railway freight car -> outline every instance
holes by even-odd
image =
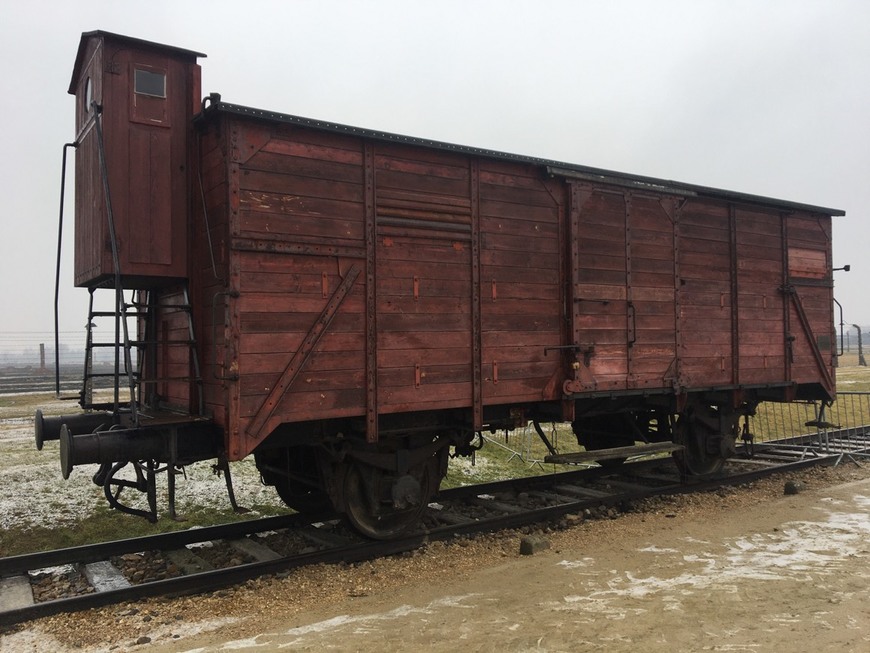
[[[835,394],[832,298],[831,220],[840,210],[371,131],[226,103],[215,93],[201,101],[199,53],[99,31],[83,34],[68,91],[76,96],[75,284],[92,292],[108,287],[115,310],[88,312],[89,326],[108,319],[116,336],[102,343],[89,330],[80,417],[36,417],[37,444],[59,437],[63,476],[80,464],[99,464],[95,478],[114,507],[156,519],[155,478],[168,470],[171,502],[176,467],[216,457],[222,467],[253,454],[263,479],[290,507],[307,512],[334,507],[370,537],[391,537],[414,523],[446,472],[449,456],[473,454],[482,432],[559,422],[569,423],[586,450],[611,460],[639,451],[671,451],[685,474],[714,474],[734,451],[740,417],[750,417],[760,401],[831,400]],[[92,355],[100,346],[115,352],[115,401],[94,403]],[[132,509],[119,498],[122,489],[147,493],[148,509]]]

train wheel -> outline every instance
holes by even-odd
[[[255,452],[255,461],[265,484],[274,486],[278,495],[287,506],[299,512],[307,514],[318,514],[334,510],[332,502],[318,472],[318,464],[315,451],[310,447],[289,447]]]
[[[325,490],[314,488],[288,479],[283,483],[279,482],[275,484],[275,489],[278,495],[286,505],[301,513],[314,515],[329,512],[333,510],[331,499]]]
[[[356,462],[349,465],[344,478],[343,493],[347,519],[356,530],[373,539],[388,539],[398,536],[418,524],[432,491],[432,465],[427,463],[403,476],[399,477],[374,467]]]
[[[681,471],[686,475],[701,476],[712,476],[722,471],[726,458],[722,448],[723,439],[731,437],[730,430],[724,423],[729,421],[720,417],[720,410],[715,407],[697,404],[679,416],[674,429],[675,443],[683,445],[684,449],[674,453],[674,458]]]

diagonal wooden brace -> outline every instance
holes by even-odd
[[[792,301],[816,363],[818,369],[822,375],[826,391],[830,394],[834,386],[834,381],[826,365],[821,352],[816,342],[809,320],[795,286],[788,285],[783,287],[782,291],[790,296]]]
[[[264,427],[268,424],[280,402],[293,384],[298,375],[305,365],[350,291],[360,272],[359,267],[355,264],[350,267],[341,283],[329,299],[321,314],[309,330],[298,349],[265,400],[247,426],[246,433],[253,441],[259,441],[268,433]]]

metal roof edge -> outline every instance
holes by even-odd
[[[106,38],[143,48],[157,49],[179,55],[184,55],[196,58],[206,58],[206,54],[173,46],[101,30],[93,30],[81,34],[68,93],[74,95],[78,82],[78,76],[88,41],[92,38]]]
[[[409,136],[387,132],[362,128],[223,102],[219,100],[210,102],[201,115],[203,120],[215,112],[225,113],[263,120],[285,123],[319,130],[351,135],[388,142],[415,145],[464,154],[542,166],[548,175],[573,178],[683,196],[706,197],[741,203],[759,204],[780,209],[804,211],[834,216],[845,216],[845,211],[837,209],[681,182],[632,174],[539,158]],[[220,98],[216,93],[212,97]]]

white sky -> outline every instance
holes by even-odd
[[[0,53],[5,64],[0,83],[4,150],[0,161],[3,207],[0,217],[0,349],[51,341],[61,148],[74,137],[74,100],[66,93],[81,32],[100,29],[203,52],[203,92],[219,91],[225,101],[352,125],[844,209],[848,216],[834,220],[834,266],[852,265],[851,273],[836,272],[836,296],[843,305],[845,322],[870,325],[867,207],[870,201],[870,4],[865,0],[575,1],[519,0],[227,1],[0,0]],[[75,344],[83,343],[88,293],[72,289],[72,210],[67,213],[61,296],[61,328]]]

